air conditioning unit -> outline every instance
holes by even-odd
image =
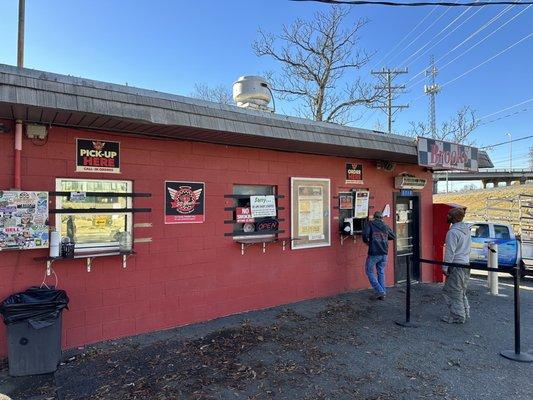
[[[411,176],[396,176],[395,179],[395,189],[405,189],[420,190],[424,188],[427,182],[427,180],[423,178],[419,178]]]

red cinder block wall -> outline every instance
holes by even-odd
[[[231,215],[223,210],[230,200],[222,196],[232,193],[233,184],[255,184],[276,185],[279,194],[286,195],[278,204],[286,208],[278,215],[286,220],[279,225],[290,236],[290,176],[331,178],[331,196],[347,188],[344,181],[345,163],[357,161],[364,164],[364,186],[370,188],[372,210],[382,210],[386,203],[393,209],[393,177],[401,172],[410,172],[430,180],[431,176],[416,165],[398,165],[393,173],[375,169],[375,162],[183,141],[163,140],[83,131],[52,126],[46,145],[24,138],[22,156],[22,189],[54,191],[56,177],[70,177],[132,180],[134,191],[151,193],[153,197],[134,199],[135,207],[151,207],[153,212],[134,214],[134,222],[152,222],[154,227],[134,229],[134,237],[152,237],[154,242],[135,244],[136,255],[129,258],[127,268],[123,269],[119,257],[103,257],[94,260],[92,272],[87,273],[84,259],[56,263],[54,268],[59,278],[59,287],[67,291],[70,298],[69,310],[63,313],[63,347],[68,348],[109,339],[204,321],[226,315],[369,287],[363,267],[367,249],[358,236],[358,243],[347,241],[341,247],[338,232],[338,210],[332,209],[332,246],[323,248],[282,251],[280,244],[270,244],[265,255],[258,246],[249,247],[242,257],[239,245],[223,235],[232,228],[222,222]],[[165,225],[163,221],[164,180],[206,181],[206,223],[198,224]],[[0,252],[0,298],[41,283],[45,269],[44,263],[34,262],[33,257],[47,256],[47,250]],[[121,145],[121,174],[75,173],[75,141],[77,137],[119,141]],[[13,187],[13,130],[10,134],[0,133],[0,190]],[[428,184],[421,194],[422,254],[432,254],[432,184]],[[0,325],[0,356],[7,353],[5,327]],[[388,284],[393,285],[393,259],[391,248],[387,273]],[[432,271],[423,270],[423,280],[432,280]]]

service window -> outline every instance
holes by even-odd
[[[490,238],[489,224],[475,224],[470,227],[472,237],[483,238]]]
[[[275,231],[278,229],[277,224],[277,216],[273,210],[274,215],[270,215],[263,217],[258,217],[253,215],[253,205],[251,202],[253,196],[276,196],[276,187],[267,185],[234,185],[233,190],[233,194],[238,196],[234,199],[236,208],[234,214],[234,219],[233,232],[237,234],[233,238],[239,238],[238,233],[250,234],[255,233],[257,236],[266,237],[264,236],[275,237],[275,234],[271,234],[267,231]],[[248,235],[249,238],[256,235]],[[274,207],[277,205],[276,201]]]
[[[509,229],[507,226],[501,225],[494,225],[495,237],[495,238],[500,239],[504,239],[509,240],[510,238],[510,234]]]
[[[56,227],[62,238],[68,237],[76,243],[76,249],[91,249],[100,248],[104,249],[113,248],[118,248],[122,237],[127,236],[131,245],[132,231],[132,214],[118,211],[122,209],[132,207],[132,197],[121,197],[109,195],[101,196],[84,196],[84,193],[93,192],[132,193],[132,181],[59,178],[56,181],[56,190],[76,193],[70,196],[57,196],[56,201],[56,209],[74,209],[71,213],[56,214]],[[117,209],[116,213],[111,212],[99,213],[78,213],[74,210],[91,209],[93,208]]]

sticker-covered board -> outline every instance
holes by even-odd
[[[13,249],[31,249],[48,248],[49,244],[48,209],[48,192],[22,191],[0,191],[0,250]]]

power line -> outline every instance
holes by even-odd
[[[425,22],[425,20],[431,16],[437,9],[437,7],[434,7],[424,18],[417,23],[413,29],[408,33],[390,50],[389,51],[380,61],[374,64],[374,66],[380,65],[382,63],[387,59],[387,57],[397,49],[416,29]]]
[[[407,3],[403,2],[381,1],[350,0],[349,0],[292,0],[290,1],[307,2],[311,1],[332,4],[361,5],[371,5],[394,6],[412,7],[431,6],[458,7],[479,7],[501,5],[516,5],[517,3],[513,1],[493,1],[489,2],[485,1],[481,2],[456,3],[446,2],[423,2]],[[533,2],[524,2],[519,5],[524,5],[533,4]]]
[[[430,50],[437,46],[440,43],[467,22],[481,11],[482,11],[482,8],[478,8],[478,9],[459,24],[453,29],[427,49],[412,60],[411,59],[411,64],[413,63],[421,57]],[[421,71],[421,72],[411,78],[408,82],[409,82],[418,76],[418,75],[423,73],[423,71]],[[469,9],[465,10],[469,12]]]
[[[529,99],[518,103],[513,105],[499,110],[490,114],[485,115],[479,118],[479,120],[481,120],[492,116],[516,107],[527,103],[533,101],[533,97]]]
[[[407,45],[394,57],[389,61],[391,61],[401,54],[410,47],[414,43],[425,33],[432,27],[441,19],[443,18],[450,9],[447,9],[430,24],[421,32]]]
[[[503,145],[513,142],[515,142],[525,140],[531,138],[533,138],[533,134],[528,136],[516,139],[510,140],[512,141],[507,141],[491,145],[482,147],[480,147],[480,149],[484,149],[497,147]]]
[[[486,122],[479,123],[478,125],[481,126],[493,123],[503,119],[509,118],[526,111],[532,110],[532,108],[526,108],[517,111],[510,114],[505,115]]]
[[[502,10],[488,21],[486,22],[480,27],[468,36],[462,41],[436,60],[437,63],[459,48],[489,26],[494,22],[503,16],[506,12],[512,8],[512,6],[508,6]],[[422,70],[416,74],[407,81],[407,83],[411,82],[415,78],[424,73],[425,70]],[[414,83],[407,87],[412,87],[416,85],[421,82],[421,80]]]
[[[460,24],[450,32],[434,44],[435,39],[444,32],[458,20],[466,13],[471,9],[467,8],[450,22],[435,35],[434,35],[432,39],[428,41],[425,45],[421,47],[413,53],[400,65],[404,64],[405,66],[409,66],[409,62],[413,62],[417,59],[429,49],[426,50],[412,61],[410,61],[412,57],[416,56],[419,52],[425,49],[430,44],[434,43],[430,48],[430,49],[434,47],[439,43],[445,38],[455,31],[455,30],[463,24]],[[480,7],[476,12],[481,10]]]
[[[519,40],[511,45],[510,45],[494,55],[474,67],[473,67],[456,77],[448,81],[441,85],[441,88],[450,84],[465,76],[470,73],[496,58],[502,54],[508,51],[522,42],[530,38],[533,34],[533,33],[529,33],[529,34]],[[411,101],[415,102],[425,96],[421,95]]]
[[[491,31],[487,36],[470,47],[442,66],[440,68],[441,70],[445,68],[467,53],[469,52],[476,47],[481,44],[507,25],[526,11],[532,6],[530,4],[529,6],[522,10],[496,29]],[[416,83],[415,82],[412,86],[416,85]]]
[[[452,83],[457,80],[472,72],[480,67],[496,58],[502,54],[508,51],[522,42],[533,36],[533,33],[529,33],[529,34],[511,45],[507,47],[493,56],[474,67],[470,69],[458,76],[442,84],[442,87]]]

